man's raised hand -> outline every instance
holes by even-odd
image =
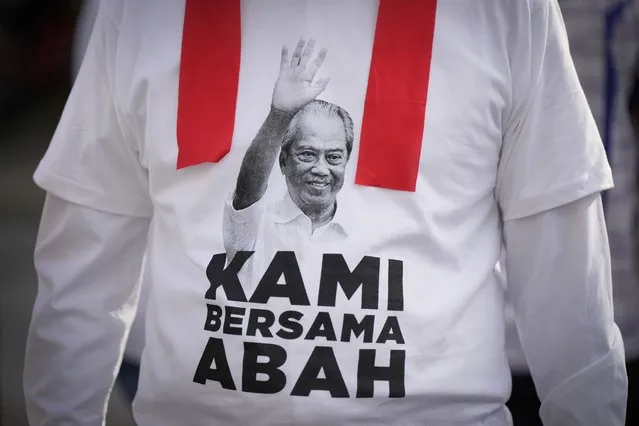
[[[303,40],[299,41],[290,59],[287,46],[282,47],[280,72],[273,93],[272,108],[282,111],[294,113],[308,103],[314,100],[327,86],[329,78],[315,80],[315,76],[323,63],[327,53],[326,49],[322,49],[311,62],[315,44],[312,39],[307,42]]]

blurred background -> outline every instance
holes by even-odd
[[[37,285],[32,260],[32,254],[44,193],[33,184],[31,176],[39,160],[45,152],[70,89],[72,80],[71,61],[76,20],[82,4],[82,0],[0,0],[0,267],[2,271],[0,275],[0,426],[27,426],[21,385],[24,348],[29,319]],[[109,409],[108,426],[133,426],[126,402],[117,388]]]

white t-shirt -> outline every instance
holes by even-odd
[[[133,408],[140,426],[268,424],[353,424],[506,425],[510,375],[504,348],[503,290],[493,271],[500,253],[502,220],[516,220],[566,204],[612,186],[612,177],[599,136],[570,59],[562,21],[555,0],[444,1],[438,3],[427,109],[416,191],[399,191],[354,185],[358,146],[377,12],[377,1],[242,0],[242,57],[233,147],[222,161],[177,170],[176,114],[184,1],[166,2],[113,0],[102,4],[86,58],[48,152],[34,175],[38,185],[69,202],[118,215],[152,218],[146,263],[151,292],[146,320],[146,340],[139,391]],[[238,277],[245,263],[256,254],[245,250],[228,262],[224,245],[224,212],[246,151],[269,111],[282,45],[294,45],[302,33],[311,36],[330,52],[319,73],[331,79],[320,98],[344,108],[352,118],[355,131],[354,147],[344,171],[343,193],[357,209],[336,210],[356,226],[339,242],[277,250],[264,268],[255,268],[246,287]],[[272,172],[264,201],[278,198],[288,187],[281,173]]]
[[[582,85],[603,139],[614,175],[615,187],[604,194],[604,204],[611,251],[615,319],[623,335],[627,359],[636,359],[639,355],[639,277],[636,263],[637,255],[632,226],[637,205],[636,168],[637,160],[636,143],[627,109],[627,100],[634,76],[633,71],[636,55],[639,50],[639,6],[633,1],[601,0],[596,1],[572,0],[562,0],[560,3],[570,43],[570,49]],[[518,341],[510,307],[507,307],[508,326],[507,333],[507,347],[509,360],[514,371],[526,371],[526,361]]]

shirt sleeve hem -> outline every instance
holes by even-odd
[[[233,205],[233,195],[226,201],[226,209],[228,213],[229,220],[233,223],[242,223],[253,222],[261,215],[264,208],[264,197],[251,205],[245,208],[240,210],[236,210]]]
[[[599,359],[565,381],[550,392],[542,402],[540,408],[540,415],[546,424],[565,424],[566,418],[583,420],[579,424],[596,424],[623,425],[627,394],[627,379],[624,358],[623,342],[618,331],[610,351]],[[609,380],[602,383],[601,374],[606,375]]]
[[[504,208],[503,221],[519,219],[553,209],[572,202],[592,194],[610,189],[614,186],[611,168],[605,167],[596,171],[585,174],[567,183],[559,185],[549,191],[534,196],[521,199],[514,205],[510,208]]]
[[[87,187],[80,184],[76,181],[61,174],[36,170],[33,176],[34,181],[41,189],[69,202],[109,213],[144,218],[150,218],[153,213],[153,209],[149,202],[146,202],[139,199],[114,196]]]

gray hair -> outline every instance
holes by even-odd
[[[343,108],[337,105],[321,100],[314,100],[302,107],[293,117],[282,140],[282,144],[279,161],[281,166],[284,164],[292,144],[301,137],[299,124],[303,116],[307,113],[328,118],[337,118],[341,120],[344,129],[347,154],[347,159],[350,155],[352,150],[354,137],[353,122],[348,112]]]

